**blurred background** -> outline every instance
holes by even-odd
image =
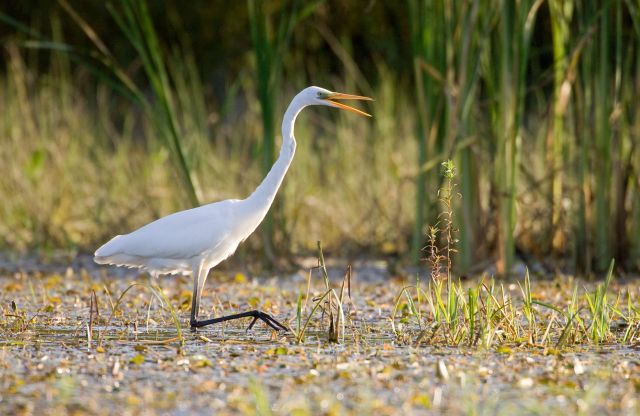
[[[249,0],[245,2],[211,1],[103,2],[34,0],[2,3],[0,10],[0,200],[0,249],[8,252],[45,254],[57,250],[89,252],[114,235],[127,232],[173,211],[225,198],[243,198],[257,186],[279,152],[281,116],[294,93],[310,84],[376,98],[367,108],[372,120],[319,107],[304,112],[297,124],[298,151],[269,218],[241,249],[240,260],[272,265],[277,260],[315,253],[317,240],[322,240],[326,254],[343,257],[385,257],[407,264],[420,262],[428,225],[437,225],[442,206],[437,193],[443,182],[441,163],[451,158],[457,167],[457,193],[453,199],[458,254],[453,262],[462,273],[495,265],[498,274],[510,270],[517,261],[544,263],[550,269],[586,274],[604,271],[613,256],[624,271],[640,270],[640,105],[640,7],[636,0],[574,1],[570,0],[350,1]]]

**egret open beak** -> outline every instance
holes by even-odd
[[[373,101],[373,99],[369,97],[347,94],[334,92],[328,95],[325,99],[327,101],[333,106],[353,112],[357,114],[366,116],[371,117],[371,115],[367,113],[337,101],[335,100],[364,100]]]

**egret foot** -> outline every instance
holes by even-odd
[[[259,319],[264,322],[273,329],[277,331],[281,330],[288,331],[286,327],[274,318],[268,314],[261,311],[255,310],[256,314],[254,318],[250,324],[247,328],[247,331],[251,330],[254,325],[257,321]]]
[[[288,328],[266,313],[258,310],[251,311],[215,318],[200,321],[193,319],[190,322],[192,330],[205,326],[222,322],[248,317],[252,317],[254,318],[248,327],[247,331],[253,328],[257,320],[261,320],[271,328],[277,331],[283,330],[288,332]]]

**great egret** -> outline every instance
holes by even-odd
[[[303,108],[313,105],[329,106],[351,111],[361,115],[370,115],[336,100],[372,100],[368,97],[333,92],[319,87],[311,86],[303,90],[294,97],[284,115],[282,125],[282,144],[279,157],[258,188],[244,200],[226,200],[171,214],[148,224],[128,234],[116,236],[97,250],[94,259],[96,263],[138,268],[148,271],[151,275],[192,273],[193,279],[193,291],[190,324],[192,329],[216,323],[247,317],[254,317],[248,329],[259,319],[275,330],[286,330],[285,326],[266,313],[256,310],[205,320],[198,320],[200,297],[209,271],[234,253],[239,244],[252,234],[265,217],[271,205],[294,156],[296,145],[294,134],[294,125],[297,116]]]

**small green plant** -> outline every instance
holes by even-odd
[[[179,318],[171,303],[160,287],[155,285],[151,282],[147,284],[134,282],[124,289],[114,304],[109,297],[111,311],[104,325],[104,329],[98,332],[97,348],[101,348],[106,330],[109,328],[111,321],[118,311],[126,294],[135,287],[147,288],[159,301],[162,307],[166,306],[170,313],[176,332],[176,337],[161,342],[166,343],[175,341],[179,342],[180,347],[182,347],[184,343],[184,337],[183,337]]]
[[[307,329],[315,313],[320,310],[329,317],[328,338],[329,342],[339,343],[344,341],[345,327],[344,299],[345,291],[348,292],[350,298],[350,280],[351,274],[349,268],[342,282],[339,296],[335,289],[331,287],[322,249],[322,245],[319,240],[317,243],[318,251],[318,264],[317,268],[321,271],[325,285],[325,291],[320,297],[313,299],[314,303],[310,312],[303,324],[302,314],[306,306],[309,294],[310,278],[308,284],[307,294],[303,307],[302,298],[302,294],[299,295],[296,307],[296,329],[294,334],[297,342],[301,344],[304,340]]]
[[[419,278],[415,285],[403,287],[396,298],[391,320],[394,334],[401,339],[407,339],[407,333],[399,330],[395,323],[399,311],[404,311],[399,323],[407,324],[411,317],[415,318],[419,332],[415,343],[430,342],[440,333],[440,340],[450,345],[458,345],[465,340],[470,347],[478,345],[486,349],[497,346],[500,351],[511,351],[505,343],[525,343],[532,345],[561,348],[588,340],[597,345],[612,338],[612,319],[615,314],[625,321],[626,329],[621,338],[622,342],[629,343],[637,336],[640,326],[637,309],[633,304],[630,293],[627,297],[626,308],[618,308],[618,301],[612,303],[608,300],[607,293],[613,277],[614,261],[611,262],[606,278],[592,293],[585,289],[584,299],[589,311],[588,326],[579,313],[585,308],[580,306],[577,287],[573,288],[573,295],[564,309],[534,297],[528,268],[523,283],[519,283],[523,301],[518,305],[502,286],[501,300],[493,278],[487,285],[482,281],[475,287],[464,289],[461,282],[455,283],[452,276],[453,260],[457,242],[452,200],[456,192],[456,166],[449,160],[442,163],[444,182],[437,194],[442,207],[438,223],[429,227],[427,234],[426,260],[431,269],[428,292],[421,291]],[[422,302],[428,304],[433,320],[431,325],[424,324],[421,309]],[[542,307],[550,312],[546,314],[535,307]]]
[[[578,289],[575,285],[571,300],[565,310],[564,314],[566,322],[556,344],[557,349],[566,345],[577,342],[579,334],[577,331],[578,328],[584,328],[584,324],[579,315],[580,309],[578,305]]]
[[[430,261],[432,267],[436,267],[439,276],[440,265],[435,263],[440,262],[444,264],[444,269],[447,288],[447,298],[445,303],[442,294],[442,277],[433,281],[434,293],[445,322],[451,331],[455,329],[458,323],[458,299],[456,286],[452,279],[452,273],[453,255],[457,252],[455,244],[459,241],[454,237],[457,231],[454,226],[454,222],[453,199],[456,192],[457,185],[454,181],[456,174],[456,169],[452,160],[447,160],[441,164],[443,171],[443,177],[444,181],[442,186],[438,191],[438,199],[441,203],[442,211],[438,216],[439,222],[434,226],[430,227],[430,245],[433,246],[438,239],[438,235],[444,236],[443,246],[440,250],[434,249],[438,256]]]
[[[451,159],[441,163],[444,182],[437,193],[443,211],[438,215],[438,223],[429,226],[427,234],[427,246],[422,250],[427,252],[426,261],[430,267],[430,280],[428,293],[424,294],[421,290],[418,277],[415,286],[406,286],[398,294],[391,319],[393,332],[398,335],[394,322],[398,311],[402,308],[404,298],[408,309],[408,316],[414,316],[421,331],[419,339],[423,339],[425,334],[422,323],[422,316],[419,306],[423,297],[430,306],[435,325],[433,330],[437,330],[442,321],[446,326],[449,340],[456,344],[460,342],[462,333],[459,323],[466,316],[461,313],[461,306],[465,304],[464,291],[461,284],[456,285],[452,280],[453,256],[457,251],[456,245],[458,241],[455,237],[457,231],[454,225],[454,215],[453,202],[457,187],[455,180],[456,174],[456,167]],[[414,302],[411,291],[415,291],[418,303]],[[444,293],[444,284],[446,280],[446,293]],[[441,236],[445,241],[440,243]],[[478,304],[473,304],[474,310]]]
[[[625,321],[626,328],[622,338],[621,342],[625,344],[629,344],[634,342],[640,332],[640,309],[634,306],[632,300],[631,293],[627,291],[626,314],[617,307],[612,307],[613,312]]]
[[[529,343],[533,344],[536,337],[536,331],[535,310],[533,307],[533,298],[531,289],[531,285],[529,272],[528,268],[525,270],[524,287],[518,281],[523,298],[523,303],[522,310],[528,324],[528,331]]]
[[[439,216],[440,220],[444,223],[441,231],[445,236],[444,259],[446,267],[447,279],[451,280],[452,264],[452,256],[457,252],[456,245],[458,241],[455,237],[456,230],[454,224],[453,198],[456,193],[457,184],[454,181],[456,174],[456,168],[452,160],[448,160],[442,163],[444,180],[444,185],[438,190],[438,197],[443,209]]]
[[[598,284],[594,293],[585,292],[585,298],[588,304],[591,317],[591,323],[589,329],[589,335],[592,341],[598,344],[608,339],[611,335],[610,326],[610,322],[612,318],[613,310],[612,306],[608,302],[607,297],[607,293],[610,284],[613,278],[613,273],[615,261],[613,259],[610,264],[604,283]]]
[[[470,346],[474,345],[476,337],[476,316],[478,312],[478,308],[479,290],[476,288],[468,288],[468,298],[465,310],[466,310],[466,318],[469,326],[468,337],[468,345]]]
[[[414,317],[418,327],[422,330],[422,324],[421,313],[419,308],[421,291],[419,284],[419,279],[418,284],[406,286],[402,288],[396,298],[394,309],[391,316],[391,323],[393,332],[396,336],[400,335],[400,329],[396,328],[395,321],[399,311],[403,310],[403,315],[400,320],[400,323],[404,325],[408,323],[410,317]],[[415,291],[418,300],[414,302],[412,292]],[[407,303],[402,303],[404,298]]]

